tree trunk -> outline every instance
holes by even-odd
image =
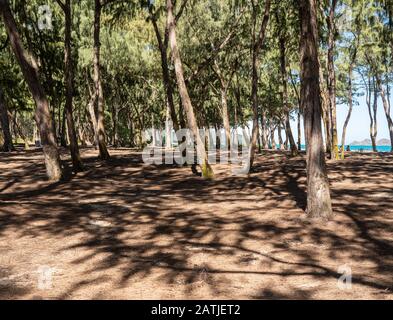
[[[161,62],[163,81],[166,92],[167,101],[169,108],[171,117],[175,131],[177,131],[180,129],[179,124],[177,117],[176,112],[173,96],[173,90],[168,63],[168,58],[167,53],[169,37],[168,25],[165,29],[165,33],[164,42],[163,40],[157,24],[156,18],[153,12],[152,5],[149,8],[151,19],[156,36],[160,52],[161,58]]]
[[[333,216],[332,209],[329,185],[323,147],[321,120],[321,106],[319,80],[318,43],[318,31],[316,5],[315,0],[300,0],[299,10],[301,27],[300,47],[301,63],[301,92],[302,110],[304,110],[306,140],[307,146],[307,212],[309,217],[327,220]]]
[[[298,156],[298,149],[295,142],[292,132],[290,124],[289,112],[288,99],[288,90],[287,85],[288,77],[286,65],[286,43],[285,37],[287,36],[283,33],[281,33],[280,38],[280,49],[281,71],[283,90],[282,96],[282,100],[284,111],[285,130],[286,134],[287,140],[289,140],[291,152],[291,156]]]
[[[72,40],[72,9],[71,0],[65,0],[65,3],[61,5],[64,11],[65,19],[65,79],[66,91],[65,114],[67,122],[67,127],[68,135],[70,146],[70,150],[73,166],[74,172],[78,172],[83,170],[83,166],[81,161],[79,149],[78,142],[73,115],[73,81],[74,76],[71,44]]]
[[[276,150],[277,148],[275,138],[275,128],[273,124],[270,126],[270,130],[271,144],[271,148],[272,150]]]
[[[225,132],[225,139],[228,150],[230,152],[231,144],[230,121],[229,117],[228,106],[228,89],[230,84],[230,80],[227,84],[216,60],[214,60],[215,69],[215,73],[216,73],[220,82],[221,105],[221,114],[223,122],[223,124]]]
[[[332,145],[331,132],[331,128],[329,99],[329,95],[327,90],[325,87],[324,75],[321,67],[319,72],[320,82],[320,89],[322,114],[325,136],[325,140],[326,146],[325,151],[331,156]]]
[[[301,128],[301,115],[300,106],[299,104],[298,115],[297,124],[298,140],[298,150],[300,151],[302,150],[301,139],[302,135]]]
[[[349,108],[347,116],[345,120],[342,133],[341,150],[341,159],[345,159],[345,143],[346,133],[347,127],[349,123],[353,109],[353,105],[352,86],[353,66],[352,63],[349,68],[349,72],[348,77],[349,77],[348,88],[348,94]]]
[[[0,118],[4,139],[4,143],[1,149],[1,151],[8,152],[16,151],[15,150],[12,139],[9,123],[8,109],[7,106],[3,93],[1,86],[0,89]]]
[[[102,84],[101,80],[100,59],[100,35],[101,13],[102,7],[101,0],[95,0],[94,28],[94,74],[95,96],[95,101],[97,104],[97,144],[99,148],[99,155],[100,159],[104,160],[109,159],[110,155],[107,149],[106,140],[105,123],[104,104],[104,100]]]
[[[265,39],[266,31],[268,24],[270,16],[271,0],[266,0],[265,4],[265,8],[264,15],[259,33],[256,39],[256,24],[257,12],[255,6],[253,9],[253,25],[254,23],[253,31],[252,48],[253,46],[252,55],[252,95],[251,93],[253,116],[253,126],[251,142],[249,154],[249,168],[252,168],[254,160],[256,147],[259,128],[258,121],[259,117],[258,112],[258,93],[259,71],[258,73],[259,65],[259,54]]]
[[[328,29],[329,33],[328,46],[328,85],[330,108],[331,136],[332,141],[331,144],[332,145],[331,152],[331,159],[339,160],[338,140],[337,129],[336,102],[336,74],[334,64],[335,38],[336,29],[335,18],[335,13],[337,2],[337,0],[330,0],[330,10],[328,20]]]
[[[368,79],[368,86],[364,80],[367,89],[366,94],[366,102],[368,109],[370,121],[370,137],[372,144],[373,152],[377,152],[376,144],[377,130],[377,104],[378,94],[375,89],[375,84],[373,87],[371,81],[371,77],[369,74]],[[373,90],[374,92],[374,102],[372,107],[371,105],[371,101]],[[374,86],[374,91],[373,89]]]
[[[391,144],[391,152],[393,152],[393,122],[390,113],[390,108],[389,101],[386,96],[385,90],[384,89],[379,75],[376,75],[376,78],[378,89],[381,95],[382,100],[386,118],[387,119],[390,136]]]
[[[208,162],[207,154],[200,136],[197,123],[194,112],[185,82],[183,68],[179,50],[177,45],[175,20],[173,12],[173,7],[172,0],[167,0],[167,23],[169,34],[169,40],[172,54],[172,58],[175,66],[175,70],[181,102],[187,117],[187,121],[195,142],[196,143],[197,155],[201,163],[202,176],[206,178],[212,178],[214,175],[213,169]]]
[[[40,132],[41,142],[45,159],[46,169],[48,177],[51,181],[59,181],[62,176],[62,172],[60,162],[60,158],[55,139],[55,133],[53,127],[53,120],[51,116],[48,99],[39,80],[37,66],[34,60],[24,49],[17,29],[16,24],[7,0],[0,0],[0,9],[13,51],[20,66],[31,93],[36,104],[35,119]]]
[[[282,131],[281,133],[282,129],[281,124],[280,122],[278,125],[278,135],[280,150],[283,150],[281,151],[285,150],[285,147],[282,136]]]
[[[171,149],[172,147],[172,132],[173,120],[171,123],[171,119],[169,103],[167,102],[166,121],[165,127],[166,133],[166,138],[165,140],[167,149]]]

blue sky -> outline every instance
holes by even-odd
[[[351,119],[348,125],[346,136],[346,143],[351,143],[356,140],[358,141],[370,138],[369,131],[370,121],[365,96],[357,98],[358,105],[354,105],[354,107]],[[377,116],[378,128],[378,133],[377,140],[383,139],[389,139],[389,132],[387,122],[382,103],[381,98],[378,99],[378,112]],[[348,106],[344,105],[337,105],[337,123],[338,127],[339,143],[341,143],[342,128],[348,111]],[[297,140],[297,126],[296,122],[292,121],[291,125],[294,136]],[[302,134],[304,138],[303,123],[302,125]],[[391,97],[391,105],[393,105],[393,100]]]

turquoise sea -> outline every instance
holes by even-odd
[[[363,146],[350,146],[351,151],[357,151],[361,152],[362,151],[372,151],[373,149],[371,145],[365,145]],[[391,152],[391,147],[389,146],[377,146],[377,151],[380,152]]]

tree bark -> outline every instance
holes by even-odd
[[[266,0],[265,4],[265,8],[264,15],[259,33],[257,38],[256,31],[256,22],[257,14],[256,9],[253,3],[253,21],[254,25],[253,29],[252,58],[252,90],[251,97],[252,101],[253,119],[253,126],[252,135],[249,154],[249,168],[252,168],[255,156],[255,152],[257,145],[257,140],[259,128],[258,119],[259,119],[258,110],[258,89],[259,75],[258,71],[259,67],[259,54],[265,39],[266,31],[268,24],[270,16],[271,0]]]
[[[35,115],[35,119],[40,132],[41,142],[43,149],[47,174],[48,178],[52,181],[58,181],[62,178],[62,173],[59,154],[55,139],[55,133],[53,127],[53,120],[50,112],[49,103],[43,88],[39,81],[38,72],[38,68],[32,57],[25,51],[13,16],[7,0],[0,0],[0,10],[10,41],[13,51],[20,66],[23,74],[36,105]]]
[[[176,37],[176,29],[172,0],[167,0],[167,23],[169,34],[169,40],[172,54],[172,58],[175,66],[175,71],[182,105],[186,114],[188,124],[196,144],[197,154],[200,162],[203,178],[211,178],[215,175],[211,166],[210,166],[205,148],[200,136],[196,119],[184,78],[184,72]]]
[[[95,0],[94,28],[94,74],[95,96],[95,101],[97,104],[97,144],[99,148],[99,155],[100,159],[105,160],[109,159],[110,155],[107,149],[106,138],[107,140],[105,129],[104,99],[103,92],[101,77],[100,62],[100,49],[101,45],[100,40],[101,15],[102,7],[101,0]]]
[[[390,113],[390,108],[389,101],[387,98],[380,76],[377,73],[376,78],[378,89],[381,95],[382,100],[386,118],[387,119],[390,136],[391,144],[391,152],[393,152],[393,122]]]
[[[3,94],[2,88],[0,86],[0,118],[4,139],[4,143],[0,151],[9,152],[15,151],[15,148],[13,144],[12,137],[10,129],[8,111],[7,105]]]
[[[65,18],[65,79],[66,91],[65,114],[67,123],[67,127],[68,135],[70,146],[70,150],[74,172],[78,172],[83,170],[83,166],[82,161],[80,155],[78,143],[78,138],[76,132],[74,119],[73,114],[73,89],[74,73],[73,68],[72,49],[71,45],[72,39],[72,9],[71,0],[65,0],[65,4],[60,4],[64,12]]]
[[[163,81],[166,92],[167,102],[170,112],[170,116],[172,120],[174,128],[176,132],[180,129],[179,124],[177,117],[176,112],[173,96],[173,90],[168,63],[168,57],[167,52],[169,39],[169,35],[168,26],[166,26],[165,31],[164,42],[163,40],[157,24],[156,18],[153,12],[152,5],[149,8],[151,19],[157,40],[160,52],[161,58],[161,62]]]
[[[321,67],[319,72],[320,82],[320,90],[321,102],[322,114],[325,136],[325,142],[326,146],[325,151],[331,156],[332,145],[331,130],[331,123],[329,99],[329,95],[328,91],[325,87],[324,75]]]
[[[318,43],[318,32],[316,6],[315,0],[299,0],[299,11],[301,27],[300,47],[301,65],[301,94],[302,110],[304,110],[305,126],[307,149],[307,213],[309,217],[327,220],[332,218],[332,210],[329,184],[323,148],[321,120],[321,106],[319,80]]]

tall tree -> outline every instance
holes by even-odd
[[[175,131],[178,131],[180,128],[177,116],[174,102],[173,91],[173,87],[170,74],[168,59],[169,30],[167,23],[163,32],[164,36],[163,37],[157,22],[157,12],[154,11],[153,3],[149,1],[150,5],[149,6],[150,19],[152,23],[156,37],[160,53],[161,61],[162,74],[163,82],[165,87],[167,102],[171,118]],[[175,22],[178,20],[183,10],[181,9],[176,17]],[[184,5],[188,2],[185,0]]]
[[[107,138],[105,130],[105,109],[101,75],[100,52],[101,45],[100,41],[101,19],[102,9],[105,2],[103,4],[101,0],[95,0],[94,15],[94,43],[93,47],[94,55],[93,61],[94,69],[94,86],[95,94],[94,92],[96,107],[97,105],[97,126],[96,139],[99,150],[99,155],[100,159],[105,160],[110,157],[107,147]]]
[[[12,13],[7,0],[0,0],[0,10],[12,48],[34,100],[36,104],[35,118],[40,134],[45,160],[46,169],[48,177],[51,181],[58,181],[61,179],[62,175],[59,152],[56,143],[53,122],[50,111],[49,104],[46,94],[40,82],[38,75],[38,67],[34,57],[27,52],[24,48]]]
[[[284,115],[284,120],[286,136],[289,141],[292,156],[298,156],[298,149],[294,138],[292,132],[290,124],[290,120],[288,100],[288,83],[287,60],[286,54],[287,52],[286,44],[287,40],[286,21],[285,15],[281,20],[280,18],[278,12],[276,15],[278,24],[280,29],[279,36],[280,58],[280,67],[282,83],[282,99]]]
[[[169,36],[169,40],[172,54],[172,58],[174,63],[179,92],[183,108],[186,114],[188,124],[196,144],[198,158],[201,163],[202,176],[206,178],[212,178],[214,174],[213,170],[208,161],[208,157],[205,148],[204,144],[199,134],[198,126],[185,81],[183,67],[179,49],[177,44],[176,31],[176,25],[173,8],[173,4],[171,0],[167,0],[167,21]]]
[[[74,72],[72,54],[72,4],[71,0],[65,0],[64,4],[62,0],[56,0],[63,11],[65,16],[65,47],[64,51],[65,55],[64,59],[65,71],[65,95],[66,99],[65,106],[65,114],[67,122],[67,128],[70,145],[70,149],[74,172],[80,172],[83,168],[82,161],[80,155],[78,143],[78,138],[76,132],[73,114],[73,92]]]
[[[264,15],[262,21],[258,34],[256,29],[257,17],[257,6],[254,0],[252,2],[253,11],[252,14],[253,27],[252,36],[252,87],[251,96],[253,116],[253,126],[252,135],[249,154],[249,164],[251,169],[254,161],[257,143],[258,133],[259,127],[258,123],[259,115],[258,108],[259,110],[258,96],[259,66],[259,55],[265,39],[267,27],[269,22],[271,5],[271,0],[266,0],[265,3]]]
[[[299,12],[301,28],[300,37],[301,77],[301,94],[302,110],[304,110],[306,142],[307,146],[307,212],[310,217],[324,219],[326,220],[332,218],[332,210],[329,183],[328,179],[323,147],[321,120],[321,105],[319,81],[318,40],[318,32],[316,6],[315,0],[299,0]]]

